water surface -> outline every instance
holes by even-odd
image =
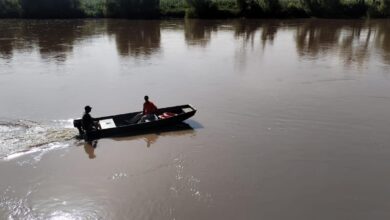
[[[0,185],[0,219],[300,219],[388,219],[390,215],[390,177],[389,118],[390,97],[390,20],[236,20],[216,21],[198,20],[146,21],[106,20],[0,20],[0,27]],[[160,107],[190,103],[199,109],[197,115],[187,122],[190,128],[144,135],[100,140],[92,145],[74,139],[75,132],[70,119],[81,116],[84,105],[91,105],[94,117],[140,110],[145,93]]]

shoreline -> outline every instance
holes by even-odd
[[[262,1],[244,0],[177,0],[137,1],[129,2],[117,0],[109,0],[111,1],[99,0],[94,1],[86,0],[58,0],[59,4],[50,4],[44,0],[38,0],[34,4],[29,1],[14,0],[10,1],[0,2],[0,18],[52,19],[59,18],[67,19],[76,18],[114,18],[137,19],[191,18],[212,19],[253,18],[257,19],[261,18],[274,19],[316,18],[345,19],[390,18],[390,4],[386,0],[372,1],[344,1],[338,0],[329,2],[327,1],[314,2],[310,0],[264,0]]]

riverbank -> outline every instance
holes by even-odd
[[[387,0],[325,0],[321,1],[305,0],[193,0],[148,0],[144,1],[138,0],[58,0],[54,3],[48,0],[39,0],[35,1],[27,0],[0,0],[0,18],[128,18],[132,19],[169,18],[182,18],[186,17],[197,18],[216,18],[220,19],[227,18],[305,18],[309,17],[328,18],[390,18],[390,2]]]

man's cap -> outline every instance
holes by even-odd
[[[85,110],[91,110],[93,108],[88,105],[86,107],[85,105]]]

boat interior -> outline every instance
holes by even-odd
[[[118,127],[127,126],[138,123],[141,117],[141,112],[136,112],[132,113],[118,115],[105,117],[101,118],[96,118],[98,119],[102,129],[106,129]],[[158,119],[156,120],[161,120],[172,117],[182,114],[194,111],[196,110],[191,106],[189,105],[183,105],[185,106],[180,106],[164,108],[158,109],[157,113]]]

